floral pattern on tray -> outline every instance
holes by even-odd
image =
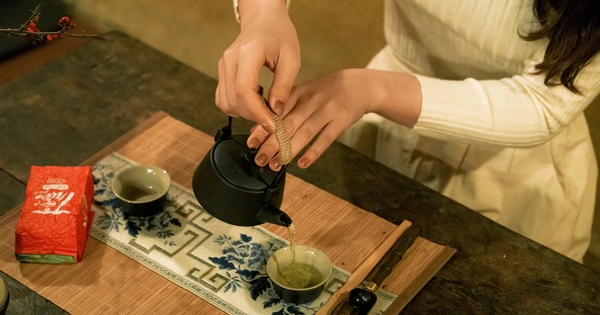
[[[349,277],[349,273],[336,266],[321,296],[311,303],[300,305],[285,302],[277,296],[266,273],[266,263],[269,256],[277,249],[288,244],[285,240],[261,227],[243,227],[233,226],[213,218],[197,203],[192,192],[176,183],[172,183],[164,212],[147,218],[129,217],[123,212],[116,197],[110,189],[110,183],[118,171],[136,163],[114,152],[93,166],[95,190],[94,206],[95,218],[90,231],[91,235],[182,287],[202,298],[216,307],[230,314],[314,314]],[[396,296],[379,289],[377,303],[370,314],[382,314]]]

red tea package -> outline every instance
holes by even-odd
[[[94,189],[91,166],[72,167],[46,166],[42,167],[32,166],[26,190],[26,195],[21,214],[16,230],[15,254],[18,261],[25,262],[64,264],[75,263],[81,261],[86,244],[94,213],[91,209],[94,193]]]

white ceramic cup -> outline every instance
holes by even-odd
[[[123,211],[128,215],[140,217],[145,217],[155,215],[161,212],[164,208],[167,198],[167,194],[171,184],[171,179],[167,172],[163,169],[157,166],[151,165],[137,165],[125,169],[117,173],[112,181],[111,186],[112,191],[119,200]]]
[[[284,271],[292,262],[292,256],[291,247],[287,246],[279,249],[273,253],[267,262],[267,272],[273,284],[276,293],[285,301],[297,304],[303,304],[311,302],[318,298],[321,294],[325,285],[332,273],[332,263],[325,253],[313,247],[302,245],[295,245],[296,258],[295,263],[305,267],[309,266],[313,273],[311,279],[306,282],[301,288],[290,286],[284,277]]]

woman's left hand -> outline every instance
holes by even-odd
[[[390,110],[385,105],[390,102],[389,97],[399,93],[388,91],[395,86],[401,96],[408,91],[402,91],[397,75],[414,77],[406,74],[364,69],[349,69],[334,72],[310,81],[294,86],[286,103],[283,118],[284,125],[291,138],[292,155],[296,156],[316,135],[316,140],[298,161],[298,167],[307,168],[319,158],[322,154],[341,133],[365,114],[373,111],[381,114]],[[260,148],[255,159],[256,165],[265,166],[268,162],[271,169],[277,170],[281,167],[277,154],[279,146],[275,137],[267,132],[259,126],[255,126],[248,140],[248,146],[252,148]]]

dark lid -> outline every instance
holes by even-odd
[[[272,183],[277,177],[278,172],[274,172],[268,167],[259,167],[254,162],[256,151],[247,147],[246,142],[248,135],[234,135],[225,138],[215,143],[212,156],[213,162],[218,172],[232,184],[240,188],[251,190],[264,190],[271,186],[275,186],[279,183]]]

